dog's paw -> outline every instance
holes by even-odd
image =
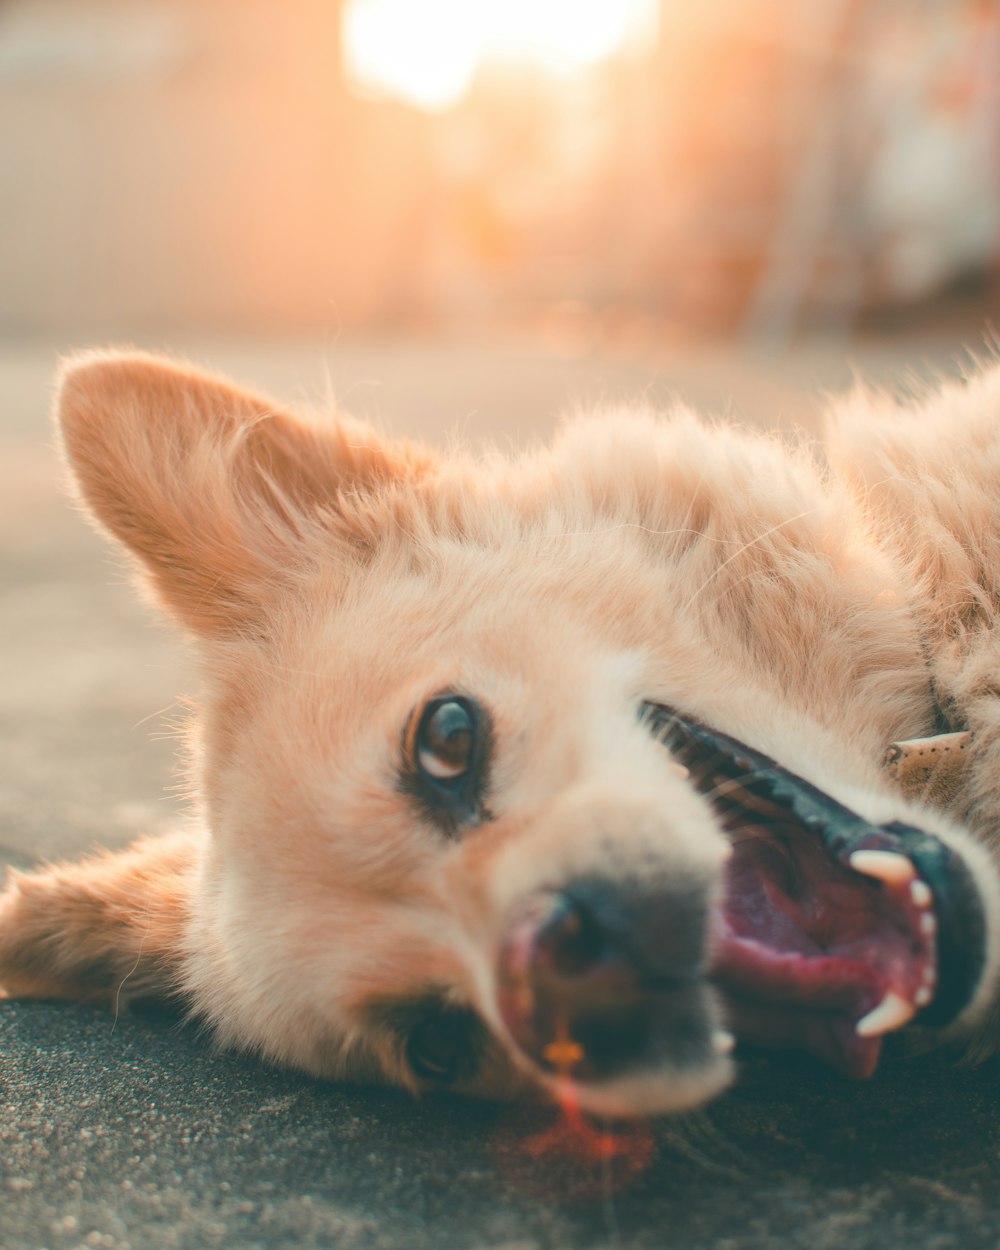
[[[69,999],[75,1001],[118,1001],[126,984],[130,998],[166,998],[177,994],[189,876],[194,856],[193,838],[184,834],[143,840],[121,852],[100,854],[81,861],[52,865],[30,873],[10,871],[8,883],[0,898],[0,984],[9,997]]]

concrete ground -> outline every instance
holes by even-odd
[[[1000,1065],[956,1071],[939,1055],[888,1062],[873,1083],[854,1087],[797,1058],[750,1056],[739,1087],[695,1118],[661,1124],[604,1166],[531,1152],[539,1128],[504,1111],[449,1101],[416,1103],[393,1093],[320,1084],[217,1052],[194,1031],[155,1013],[121,1017],[54,1004],[0,1005],[0,1250],[61,1250],[76,1247],[391,1247],[401,1250],[566,1250],[570,1247],[900,1247],[971,1248],[1000,1245]],[[0,861],[22,866],[167,826],[177,817],[172,738],[191,676],[177,644],[136,604],[121,567],[61,497],[47,417],[55,345],[0,345],[0,649],[4,665],[0,707]],[[661,407],[677,392],[704,410],[763,424],[817,429],[821,390],[848,386],[853,373],[898,386],[927,371],[960,372],[984,340],[966,326],[852,345],[813,342],[786,354],[683,347],[641,357],[562,353],[499,345],[201,342],[161,343],[289,400],[334,394],[343,406],[399,432],[440,442],[454,435],[519,443],[545,434],[562,411],[635,396]]]

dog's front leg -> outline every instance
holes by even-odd
[[[52,865],[31,873],[11,872],[7,888],[0,896],[0,986],[6,996],[101,1001],[119,1005],[124,998],[163,999],[175,996],[192,875],[197,863],[198,836],[186,833],[141,840],[121,852],[99,854],[79,862]]]

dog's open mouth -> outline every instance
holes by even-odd
[[[932,834],[897,822],[875,826],[760,752],[660,705],[646,704],[643,716],[717,811],[733,844],[724,897],[713,918],[711,976],[724,997],[729,1025],[739,1039],[774,1047],[804,1049],[851,1076],[868,1077],[877,1067],[883,1036],[915,1020],[938,1027],[951,1022],[972,997],[983,968],[984,920],[978,893],[962,859]]]

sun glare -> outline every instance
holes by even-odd
[[[480,65],[489,61],[526,61],[558,74],[573,73],[610,56],[633,40],[647,37],[655,24],[656,0],[469,0],[349,0],[344,13],[345,58],[350,76],[362,90],[397,97],[425,109],[440,110],[457,102],[469,87]]]

